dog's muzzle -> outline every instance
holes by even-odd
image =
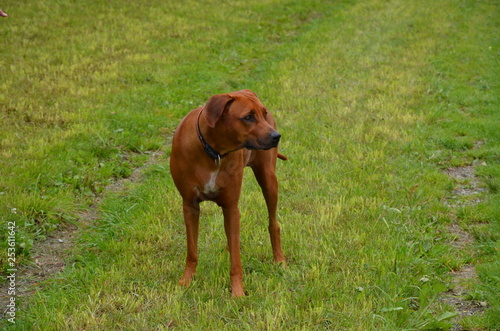
[[[255,142],[248,142],[245,146],[245,148],[252,150],[266,150],[277,147],[281,137],[280,133],[276,131],[272,131],[270,134],[263,139],[259,139]]]

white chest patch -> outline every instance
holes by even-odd
[[[211,174],[209,181],[205,184],[204,188],[203,193],[209,195],[209,194],[213,194],[218,192],[218,188],[216,186],[216,180],[219,173],[219,170],[217,170]]]

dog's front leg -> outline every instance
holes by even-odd
[[[241,260],[240,255],[240,213],[237,204],[229,207],[223,207],[224,221],[225,230],[227,238],[230,257],[230,268],[231,292],[233,297],[240,297],[245,296],[243,288],[243,277]]]
[[[183,211],[186,229],[187,241],[187,253],[185,270],[179,284],[188,287],[196,271],[196,267],[198,262],[198,243],[199,221],[200,208],[199,207],[199,202],[183,201]]]

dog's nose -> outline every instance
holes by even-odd
[[[271,138],[273,142],[279,142],[280,138],[281,138],[281,134],[279,132],[275,131],[271,134]]]

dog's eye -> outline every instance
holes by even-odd
[[[255,119],[253,114],[249,114],[242,118],[245,121],[251,122]]]

